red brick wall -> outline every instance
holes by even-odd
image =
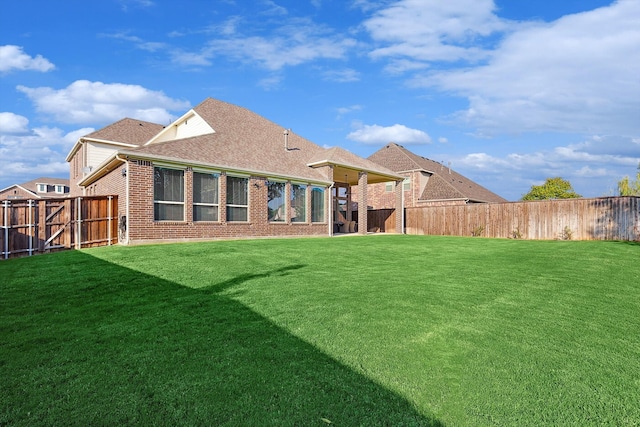
[[[69,163],[70,163],[70,196],[77,197],[83,195],[83,190],[77,185],[79,181],[83,178],[82,167],[83,169],[83,155],[84,145],[82,145],[76,152]]]
[[[0,200],[15,199],[19,198],[26,199],[34,199],[33,194],[22,189],[16,186],[13,186],[4,191],[0,192]]]
[[[190,168],[185,170],[185,217],[183,222],[173,221],[154,221],[153,166],[150,162],[132,162],[129,165],[130,188],[129,193],[129,235],[130,243],[149,241],[173,241],[177,240],[285,236],[303,236],[326,235],[328,228],[326,223],[310,224],[310,203],[308,202],[307,223],[268,223],[266,178],[254,176],[250,177],[248,186],[249,196],[249,221],[245,223],[226,222],[226,173],[220,175],[220,203],[219,222],[194,222],[192,204],[193,173]],[[310,187],[307,186],[307,200],[310,200]]]

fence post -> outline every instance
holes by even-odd
[[[76,201],[76,236],[75,249],[81,249],[82,245],[82,223],[81,204],[82,198],[77,196]]]
[[[35,231],[33,221],[33,210],[34,202],[31,198],[28,201],[28,223],[29,245],[28,252],[29,256],[33,256],[33,243]]]
[[[112,243],[112,235],[111,237],[112,229],[112,201],[113,197],[112,196],[108,196],[108,230],[107,234],[109,247]]]
[[[4,220],[3,224],[4,234],[4,245],[3,251],[5,260],[9,258],[9,254],[8,250],[9,246],[8,242],[9,238],[8,214],[9,206],[10,202],[7,200],[3,201],[4,215],[3,214]]]

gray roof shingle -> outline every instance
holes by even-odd
[[[124,118],[114,123],[104,127],[89,134],[83,137],[89,139],[95,139],[122,143],[139,146],[143,145],[162,130],[164,126],[154,123],[128,118]]]
[[[391,143],[371,155],[368,159],[396,172],[416,170],[423,170],[429,172],[431,176],[419,200],[440,200],[465,198],[475,202],[486,202],[495,203],[506,202],[507,200],[454,171],[438,162],[417,155],[397,144]]]

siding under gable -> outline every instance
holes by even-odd
[[[216,132],[199,114],[195,113],[194,114],[184,118],[176,122],[172,125],[168,127],[159,134],[157,138],[150,142],[152,144],[172,140],[188,138],[212,133]]]
[[[87,162],[86,166],[91,166],[89,167],[95,168],[115,153],[117,149],[110,145],[93,142],[87,142]]]

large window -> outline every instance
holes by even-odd
[[[285,183],[281,182],[269,182],[267,187],[268,189],[268,220],[271,222],[283,222],[286,220],[285,191]]]
[[[325,189],[321,187],[312,187],[311,192],[311,222],[325,222]]]
[[[154,219],[157,221],[184,221],[184,171],[158,167],[154,167]]]
[[[219,217],[219,178],[218,174],[206,173],[199,173],[193,172],[193,221],[218,221]]]
[[[242,222],[248,221],[248,178],[228,176],[227,179],[227,221],[233,222],[237,221]]]
[[[292,184],[291,187],[291,222],[306,222],[306,185]]]

